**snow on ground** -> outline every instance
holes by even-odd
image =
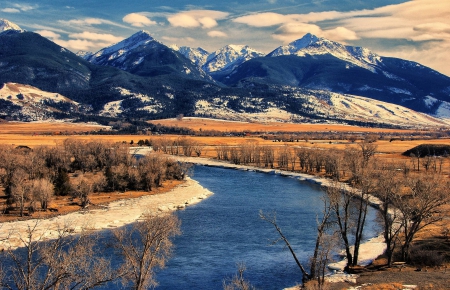
[[[100,115],[108,115],[114,117],[123,112],[123,109],[121,105],[122,104],[122,100],[118,100],[120,101],[115,101],[107,103],[104,105],[104,109],[100,111]]]
[[[21,246],[20,237],[26,234],[28,228],[37,225],[35,238],[45,233],[45,238],[50,239],[57,238],[57,229],[67,225],[74,234],[81,232],[82,228],[95,230],[108,229],[118,227],[134,222],[149,212],[155,213],[173,211],[199,202],[213,193],[203,187],[196,181],[188,178],[185,183],[166,193],[145,196],[133,199],[125,199],[113,202],[100,209],[89,210],[76,212],[47,219],[33,219],[25,221],[19,221],[0,224],[1,229],[0,234],[0,249],[11,247],[14,248]],[[2,240],[10,235],[6,241]]]
[[[436,111],[435,116],[442,119],[447,120],[447,122],[450,122],[450,103],[443,101]]]
[[[0,99],[8,100],[16,104],[22,105],[27,102],[36,103],[40,103],[46,100],[50,100],[56,102],[67,102],[79,105],[78,103],[67,98],[61,94],[44,91],[32,86],[15,83],[6,83],[0,90]]]
[[[367,122],[376,122],[395,125],[412,126],[446,126],[450,120],[438,118],[422,113],[417,112],[402,106],[353,95],[346,95],[330,92],[315,90],[308,94],[294,93],[292,97],[300,100],[298,102],[302,104],[300,109],[317,116],[329,119],[348,120]],[[240,100],[230,96],[229,99],[238,100],[242,109],[238,112],[228,107],[228,99],[198,100],[195,105],[196,109],[195,113],[201,115],[210,115],[216,118],[246,121],[266,122],[275,121],[280,122],[305,120],[305,118],[301,117],[301,113],[297,115],[287,111],[284,107],[270,102],[262,106],[260,98],[251,99],[245,98]],[[437,117],[450,117],[450,103],[449,106],[441,106],[440,113]],[[253,111],[250,113],[245,111]]]

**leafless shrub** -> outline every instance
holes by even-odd
[[[157,286],[157,282],[155,278],[155,269],[164,267],[167,260],[171,255],[173,245],[171,239],[175,236],[180,234],[180,221],[176,216],[172,215],[154,216],[147,214],[143,220],[137,222],[131,227],[126,227],[113,231],[115,241],[114,246],[118,253],[122,256],[124,263],[121,270],[125,273],[124,278],[124,284],[138,290]]]

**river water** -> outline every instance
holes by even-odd
[[[316,218],[323,206],[321,199],[322,193],[320,186],[307,182],[301,182],[296,179],[278,175],[200,166],[196,166],[193,178],[203,186],[214,192],[214,195],[198,204],[177,213],[182,222],[182,235],[175,239],[175,251],[166,268],[158,272],[157,277],[159,284],[158,289],[222,289],[223,280],[232,277],[236,272],[238,263],[244,263],[246,267],[244,277],[259,289],[280,289],[301,283],[301,273],[289,251],[282,242],[272,245],[273,241],[279,237],[273,226],[259,218],[259,211],[276,212],[278,224],[290,242],[300,260],[305,264],[314,247],[316,232]],[[371,209],[368,217],[369,223],[366,227],[368,238],[375,236],[375,210]]]

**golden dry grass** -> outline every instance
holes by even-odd
[[[49,123],[45,122],[41,123],[7,122],[2,122],[0,125],[0,134],[45,134],[55,134],[68,133],[81,132],[96,131],[102,128],[106,128],[106,126],[94,125],[79,123]]]
[[[220,120],[201,118],[194,118],[186,117],[181,120],[173,119],[163,119],[150,121],[150,123],[168,126],[186,127],[195,130],[215,130],[223,132],[229,132],[236,131],[240,132],[244,131],[255,132],[295,132],[299,131],[306,132],[322,132],[326,131],[339,132],[410,132],[413,130],[407,130],[376,128],[371,128],[334,124],[311,124],[270,122],[264,123],[255,123]]]

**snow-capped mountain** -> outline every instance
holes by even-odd
[[[177,51],[189,59],[196,65],[199,67],[201,67],[206,63],[209,52],[200,47],[196,48],[192,48],[187,46],[183,46],[179,47],[175,45],[171,45],[170,48],[174,49],[173,50]]]
[[[1,18],[0,19],[0,33],[8,30],[22,31],[20,32],[25,31],[22,29],[17,25],[5,19]]]
[[[50,116],[61,118],[81,118],[91,115],[112,118],[168,118],[179,114],[236,118],[264,118],[268,116],[290,120],[317,122],[336,122],[361,125],[387,124],[404,126],[441,125],[443,121],[414,111],[432,114],[450,120],[450,78],[420,64],[400,59],[383,57],[363,48],[347,46],[308,34],[301,39],[276,49],[266,57],[261,53],[242,45],[229,45],[209,55],[202,49],[168,47],[156,40],[147,32],[141,31],[122,41],[92,54],[86,53],[75,54],[36,33],[26,31],[18,33],[15,26],[3,20],[2,27],[13,27],[0,34],[0,117],[12,116],[19,120],[41,119]],[[211,75],[222,83],[212,81]]]
[[[407,107],[414,110],[435,115],[441,115],[438,111],[443,102],[450,103],[450,78],[431,69],[414,62],[400,59],[380,56],[365,48],[348,46],[309,34],[293,42],[288,45],[279,47],[263,58],[256,58],[243,63],[227,75],[222,75],[218,80],[227,85],[245,87],[255,83],[262,84],[269,84],[321,90],[366,97]],[[430,97],[437,100],[430,103]]]
[[[94,64],[100,65],[104,65],[109,64],[115,66],[114,64],[119,64],[123,62],[129,52],[136,48],[150,44],[154,44],[159,43],[147,32],[142,30],[123,40],[118,43],[102,49],[85,59]]]
[[[246,61],[251,59],[264,56],[264,54],[253,49],[246,45],[226,45],[226,46],[210,54],[207,58],[206,63],[202,66],[203,70],[209,73],[219,73],[230,72],[236,67],[240,65]]]
[[[328,54],[352,64],[375,72],[374,66],[380,65],[381,57],[378,55],[365,48],[360,47],[346,46],[339,43],[324,38],[320,38],[309,33],[302,38],[292,42],[285,46],[281,46],[276,49],[267,55],[269,57],[276,57],[284,55],[294,55],[302,57],[308,55],[312,56],[317,55],[323,55]]]
[[[118,43],[103,49],[84,59],[96,65],[115,67],[133,74],[146,77],[153,76],[174,75],[191,79],[213,81],[206,73],[202,71],[194,64],[180,53],[166,46],[152,37],[147,31],[141,31]]]

